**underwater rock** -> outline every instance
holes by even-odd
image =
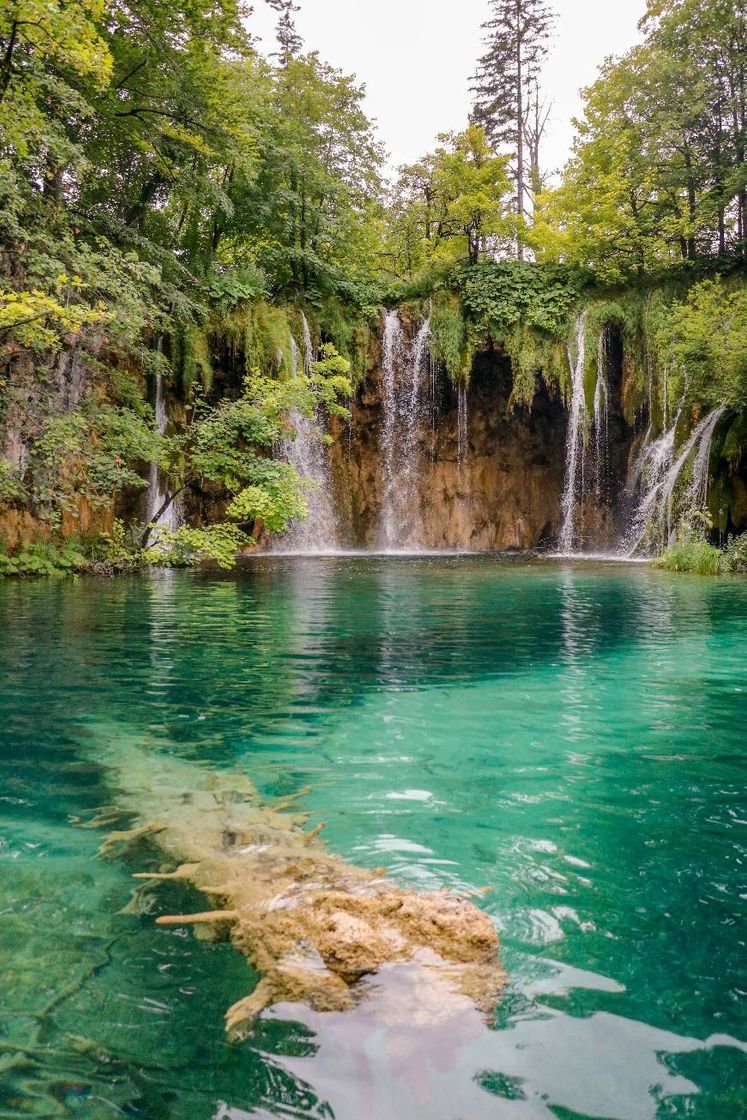
[[[423,989],[434,987],[452,994],[454,1013],[462,1013],[465,1003],[490,1014],[505,982],[496,931],[488,915],[470,901],[447,890],[418,894],[385,881],[380,870],[374,872],[350,865],[327,851],[316,831],[303,831],[300,817],[262,804],[252,783],[242,774],[208,771],[188,761],[145,750],[135,743],[122,743],[120,732],[107,760],[124,798],[124,808],[137,816],[137,827],[116,834],[102,846],[108,855],[128,841],[147,840],[180,864],[173,872],[138,874],[138,879],[182,879],[210,897],[211,909],[191,915],[164,915],[158,924],[207,926],[226,936],[263,977],[252,993],[231,1006],[225,1019],[230,1036],[239,1038],[262,1010],[274,1003],[305,1002],[318,1012],[350,1010],[364,994],[358,980],[400,964],[416,969]]]

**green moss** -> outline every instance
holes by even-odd
[[[378,314],[372,319],[362,312],[356,310],[336,299],[328,298],[316,307],[312,315],[322,342],[331,342],[339,354],[350,362],[352,380],[355,385],[363,380],[368,370],[373,340],[378,331]]]
[[[432,341],[432,351],[434,359],[444,367],[449,377],[456,383],[461,379],[467,338],[467,326],[460,302],[456,296],[441,292],[434,303],[430,318]]]

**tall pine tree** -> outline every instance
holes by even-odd
[[[529,141],[533,178],[537,179],[538,163],[538,106],[535,102],[539,73],[548,50],[548,41],[556,15],[544,0],[490,0],[491,17],[483,24],[485,52],[480,58],[471,88],[475,98],[471,120],[483,126],[491,143],[496,149],[510,147],[515,156],[516,209],[520,224],[525,215],[526,169],[525,147]],[[519,258],[524,257],[520,231],[518,244]]]

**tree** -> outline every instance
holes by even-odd
[[[395,273],[411,278],[422,270],[460,260],[476,264],[485,254],[497,251],[511,236],[515,227],[507,213],[506,199],[510,189],[506,157],[495,155],[481,127],[471,124],[464,132],[439,135],[440,146],[416,164],[402,168],[390,205],[390,236],[386,252]]]
[[[259,520],[274,533],[283,531],[292,519],[306,517],[305,483],[291,464],[271,458],[272,446],[295,435],[290,417],[294,410],[304,416],[321,415],[348,417],[342,402],[352,391],[348,376],[351,365],[327,343],[321,360],[315,363],[309,377],[281,380],[254,373],[245,379],[241,392],[233,399],[225,397],[213,405],[198,402],[185,429],[163,440],[160,463],[172,482],[168,494],[153,521],[158,521],[178,495],[189,489],[200,490],[206,483],[218,488],[227,500],[225,531],[221,540],[226,541],[229,526],[243,534]],[[155,538],[162,553],[184,537],[191,549],[197,541],[193,530],[165,532],[159,527]],[[154,525],[145,526],[142,547],[153,546]]]
[[[548,49],[547,45],[555,17],[546,0],[491,0],[491,16],[483,25],[486,52],[480,57],[472,88],[475,98],[472,116],[474,122],[482,125],[490,142],[497,149],[507,146],[513,154],[518,226],[518,256],[523,260],[523,243],[522,226],[525,218],[526,172],[525,145],[529,139],[531,180],[535,186],[539,180],[539,145],[547,116],[539,94],[539,74]]]
[[[681,261],[690,263],[718,256],[745,256],[747,168],[745,161],[745,75],[747,39],[744,7],[729,0],[651,0],[642,25],[647,39],[618,60],[608,60],[596,82],[585,91],[585,113],[578,125],[578,138],[558,191],[543,199],[532,240],[540,256],[574,262],[599,270],[604,279],[617,281]]]
[[[375,264],[374,249],[367,228],[381,191],[379,169],[384,156],[362,107],[364,91],[353,78],[325,64],[313,52],[307,55],[284,54],[281,66],[272,74],[270,93],[259,141],[259,161],[256,171],[238,168],[228,190],[233,216],[225,227],[233,254],[239,245],[256,253],[257,262],[269,280],[273,296],[305,294],[314,301],[334,295],[358,301]]]
[[[293,19],[293,12],[298,11],[300,6],[293,4],[293,0],[282,0],[277,6],[280,13],[276,28],[276,36],[279,44],[281,60],[300,54],[303,46],[303,40],[296,28]]]

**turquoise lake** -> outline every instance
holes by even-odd
[[[747,1115],[745,752],[747,721],[747,579],[674,576],[640,565],[479,556],[291,558],[255,558],[234,574],[182,572],[106,580],[4,582],[0,589],[0,1116],[228,1120],[273,1116],[376,1120],[578,1120],[732,1120]],[[132,904],[133,876],[144,859],[134,848],[120,861],[97,857],[104,831],[78,827],[118,800],[117,782],[107,770],[106,753],[134,737],[148,749],[247,774],[268,801],[311,787],[302,802],[333,852],[414,888],[492,889],[478,899],[497,925],[509,981],[491,1025],[454,1038],[436,1022],[389,1030],[358,1012],[325,1015],[286,1005],[265,1014],[246,1043],[227,1044],[222,1015],[255,981],[246,961],[228,945],[200,942],[187,929],[155,927],[157,914],[204,908],[201,896],[169,883]]]

